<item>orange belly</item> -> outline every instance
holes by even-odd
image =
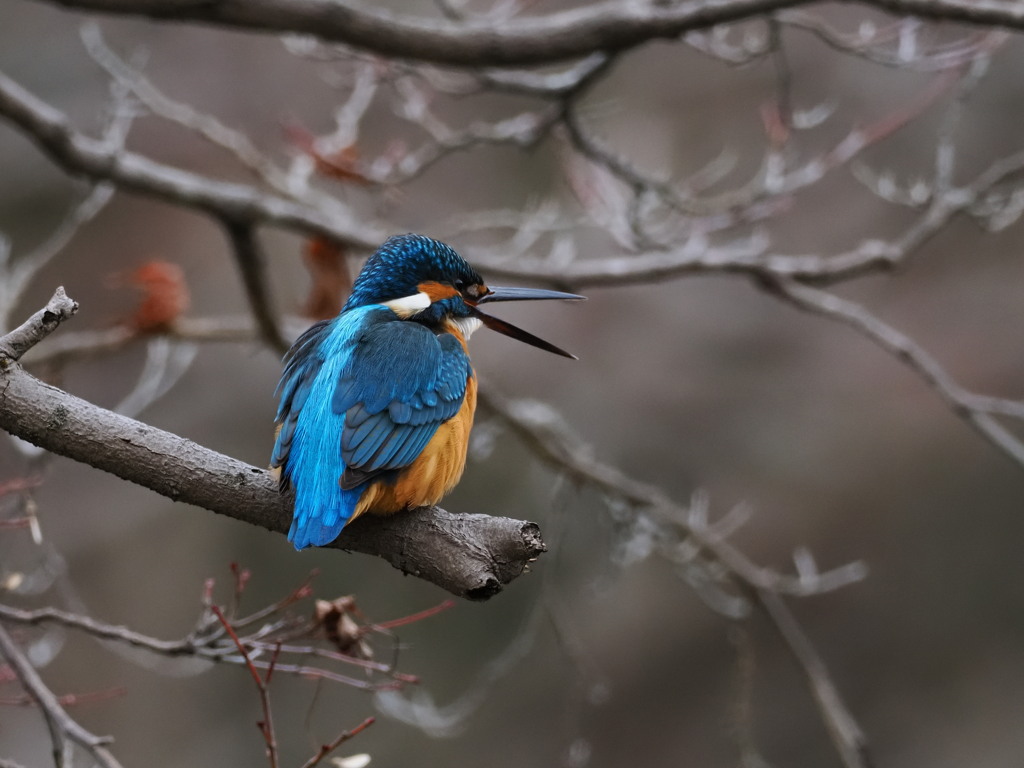
[[[375,482],[362,494],[353,514],[353,519],[364,512],[375,514],[388,514],[406,509],[437,504],[459,482],[464,470],[477,399],[477,385],[475,377],[469,376],[463,405],[456,415],[439,426],[437,431],[414,462],[402,471],[394,484]]]

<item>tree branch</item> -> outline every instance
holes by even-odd
[[[52,332],[64,321],[77,312],[78,304],[69,298],[61,285],[55,292],[45,307],[37,312],[17,328],[0,338],[0,372],[4,371],[9,365],[18,361],[24,353]]]
[[[286,532],[290,524],[292,501],[278,492],[276,481],[268,472],[206,448],[181,437],[99,407],[38,380],[23,370],[9,350],[25,350],[24,338],[33,342],[43,337],[49,324],[56,328],[52,310],[46,308],[13,333],[0,338],[0,428],[48,450],[104,470],[169,497],[277,532]],[[478,514],[456,514],[433,506],[387,517],[368,516],[351,523],[331,547],[381,556],[402,572],[423,578],[459,596],[475,600],[488,599],[521,574],[528,563],[546,550],[535,523]],[[48,307],[61,300],[72,303],[59,290]]]
[[[805,675],[812,694],[817,703],[827,730],[846,768],[869,768],[874,764],[865,734],[847,708],[823,660],[780,595],[769,590],[759,589],[754,592],[758,603],[784,640],[789,650]]]
[[[89,752],[97,764],[103,768],[121,768],[120,764],[105,745],[112,740],[108,737],[99,737],[86,730],[65,711],[58,698],[44,683],[32,665],[0,623],[0,653],[6,660],[24,689],[39,706],[45,718],[51,734],[56,765],[60,768],[71,761],[65,761],[65,739],[69,739]]]
[[[883,350],[905,364],[943,399],[953,412],[971,424],[986,440],[999,449],[1020,467],[1024,469],[1024,443],[1015,434],[1000,423],[992,414],[1007,410],[998,406],[992,407],[993,399],[976,395],[960,385],[935,358],[909,337],[883,322],[862,306],[833,294],[790,280],[771,281],[766,278],[758,284],[801,310],[835,320],[853,328]]]
[[[626,3],[610,0],[552,14],[506,20],[497,28],[491,20],[450,20],[418,18],[344,0],[220,0],[215,3],[174,0],[47,0],[66,8],[118,15],[142,16],[158,20],[187,21],[276,34],[287,32],[312,35],[324,41],[344,44],[382,56],[462,66],[515,66],[545,64],[584,57],[596,51],[622,51],[654,39],[674,38],[684,33],[786,7],[804,4],[809,0],[704,0],[676,5]]]
[[[122,189],[198,210],[234,227],[271,224],[307,234],[320,234],[359,248],[372,249],[384,238],[383,234],[364,224],[356,225],[344,206],[338,205],[327,211],[243,184],[225,182],[168,165],[89,137],[72,128],[65,114],[39,99],[4,74],[0,72],[0,115],[17,126],[66,172],[96,181],[110,181]]]
[[[225,227],[235,253],[235,259],[239,267],[248,302],[259,331],[261,339],[272,348],[283,354],[288,350],[289,345],[282,335],[278,317],[272,307],[269,292],[265,258],[259,244],[254,224],[229,223]]]
[[[46,0],[62,7],[108,14],[204,24],[276,34],[284,32],[306,34],[383,56],[461,66],[491,66],[504,67],[546,64],[587,56],[595,51],[623,51],[657,39],[674,39],[688,32],[759,16],[778,10],[811,4],[810,0],[702,0],[673,4],[606,1],[545,15],[506,20],[496,28],[492,20],[462,20],[418,18],[344,0],[219,0],[215,3],[183,0]],[[1024,7],[1020,3],[991,0],[862,0],[860,4],[898,15],[1024,29]]]

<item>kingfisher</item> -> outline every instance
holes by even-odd
[[[575,359],[573,355],[517,327],[481,311],[479,306],[498,301],[579,299],[583,296],[544,289],[488,287],[475,269],[450,246],[425,236],[407,233],[390,238],[366,261],[340,314],[311,326],[296,340],[284,358],[284,368],[277,390],[277,437],[271,461],[282,492],[295,488],[294,513],[288,537],[297,549],[330,544],[350,521],[367,512],[385,514],[438,503],[458,482],[463,472],[477,399],[477,384],[466,341],[482,325],[554,354]]]

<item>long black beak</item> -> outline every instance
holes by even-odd
[[[478,300],[476,304],[505,301],[542,300],[560,299],[565,300],[584,300],[583,296],[551,290],[515,287],[507,288],[490,288],[490,293]],[[482,312],[477,309],[475,313],[488,328],[536,347],[572,359],[579,358],[507,322]]]

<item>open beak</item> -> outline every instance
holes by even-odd
[[[489,293],[478,300],[475,304],[504,301],[544,300],[560,299],[565,300],[584,300],[583,296],[551,290],[514,287],[510,288],[491,288]],[[484,313],[477,308],[474,313],[488,328],[541,349],[572,359],[579,358],[505,321]]]

